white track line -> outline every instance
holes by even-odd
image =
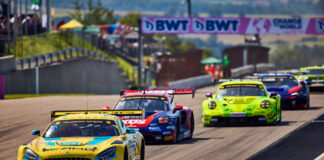
[[[314,159],[315,160],[324,160],[324,151],[323,153]]]

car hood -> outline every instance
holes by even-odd
[[[265,97],[258,97],[252,96],[250,97],[224,97],[222,101],[223,105],[225,104],[229,108],[231,112],[245,112],[247,108],[251,108],[249,109],[255,108],[255,105],[250,105],[252,104],[256,104],[260,102]]]
[[[114,141],[119,139],[119,136],[108,136],[104,137],[86,137],[82,138],[78,137],[74,138],[41,138],[35,139],[32,143],[33,147],[40,156],[52,157],[55,158],[55,156],[60,155],[67,155],[67,153],[70,157],[71,155],[76,156],[80,155],[81,156],[85,154],[92,155],[96,155],[99,153]]]
[[[291,88],[287,87],[267,87],[267,89],[266,87],[267,91],[277,93],[281,95],[281,96],[284,95],[288,94],[288,90]]]

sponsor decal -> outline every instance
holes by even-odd
[[[85,147],[64,147],[62,148],[50,148],[46,149],[48,148],[43,148],[42,150],[43,152],[52,151],[60,151],[65,150],[80,151],[92,151],[92,152],[98,149],[96,148],[98,147],[91,147],[93,148]]]
[[[230,85],[225,85],[220,88],[220,89],[229,88],[246,87],[257,88],[263,88],[263,86],[262,85],[250,84],[232,84]]]
[[[245,117],[246,115],[246,113],[244,112],[232,112],[230,116],[233,117]]]
[[[128,119],[122,121],[127,125],[136,124],[145,124],[146,123],[146,119],[142,120],[143,119],[133,119],[127,120]]]
[[[142,22],[142,31],[145,33],[162,33],[166,32],[173,33],[179,33],[179,32],[183,33],[187,33],[189,30],[189,26],[190,20],[186,18],[157,18],[152,21],[148,19],[143,19]]]
[[[293,30],[298,30],[303,28],[302,19],[300,18],[273,18],[272,20],[275,28],[276,27],[277,27],[284,30],[290,29]]]
[[[167,126],[166,129],[170,130],[174,130],[176,128],[173,126]]]
[[[163,135],[167,135],[171,134],[171,131],[165,131],[167,132],[162,132]]]
[[[213,33],[226,34],[324,34],[324,19],[320,18],[275,18],[277,17],[269,18],[250,18],[246,17],[242,18],[217,17],[197,17],[193,18],[181,17],[173,18],[175,17],[142,17],[142,33],[147,34],[186,34],[190,33],[197,34],[209,34]]]
[[[316,22],[316,28],[315,26],[316,31],[320,33],[324,33],[324,20],[317,19]]]
[[[151,131],[161,131],[161,128],[159,127],[149,127],[147,128]]]

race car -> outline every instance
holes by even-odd
[[[186,139],[191,139],[193,135],[194,129],[194,115],[192,109],[175,103],[174,99],[174,95],[181,94],[192,94],[194,97],[194,89],[152,89],[150,90],[127,90],[121,91],[121,96],[115,105],[112,109],[115,110],[143,110],[145,113],[145,118],[128,116],[122,117],[122,119],[126,125],[130,128],[137,130],[143,134],[146,142],[149,143],[167,142],[176,143],[181,140]],[[109,110],[109,106],[101,108],[104,110]]]
[[[300,68],[300,71],[302,74],[297,75],[298,80],[302,81],[306,81],[307,85],[311,88],[309,89],[318,88],[324,88],[324,66],[311,66],[313,67],[308,67]]]
[[[266,90],[262,82],[253,80],[226,80],[225,82],[221,83],[218,89],[214,95],[211,93],[207,93],[206,96],[208,99],[203,101],[202,106],[202,121],[205,127],[217,125],[236,124],[275,124],[281,122],[281,116],[280,95],[276,93],[271,93]]]
[[[260,80],[275,79],[275,81],[263,81],[264,84],[269,92],[275,92],[281,95],[281,108],[302,108],[306,109],[309,108],[310,104],[309,91],[308,86],[307,86],[305,81],[301,81],[299,82],[293,75],[289,74],[262,74],[257,77],[262,79]]]
[[[141,133],[127,127],[120,118],[111,114],[117,113],[113,111],[108,111],[104,112],[100,110],[93,110],[91,111],[56,111],[52,112],[52,118],[59,117],[52,121],[51,123],[42,135],[39,130],[32,131],[32,135],[36,135],[36,138],[30,142],[19,147],[17,160],[63,160],[67,159],[80,160],[116,160],[139,159],[144,159],[145,149],[145,142]],[[131,112],[131,116],[135,111],[123,111],[123,113]]]

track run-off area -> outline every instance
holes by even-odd
[[[246,159],[250,157],[314,118],[324,111],[324,93],[311,93],[310,99],[311,105],[310,109],[306,110],[284,110],[282,113],[282,123],[272,126],[245,126],[203,127],[201,120],[201,104],[204,99],[207,92],[216,92],[216,86],[212,86],[198,89],[194,99],[189,95],[181,95],[175,96],[176,103],[193,108],[195,119],[195,129],[193,139],[181,141],[177,144],[168,144],[146,145],[145,158],[149,160],[156,160],[167,159],[171,160],[182,159]],[[35,137],[30,134],[33,129],[40,129],[42,133],[50,122],[50,112],[53,110],[75,110],[100,109],[104,106],[108,106],[112,107],[120,95],[91,95],[87,96],[83,95],[81,96],[56,96],[33,98],[29,98],[10,100],[4,100],[0,101],[0,160],[12,160],[16,159],[18,149],[19,145],[27,143]]]

